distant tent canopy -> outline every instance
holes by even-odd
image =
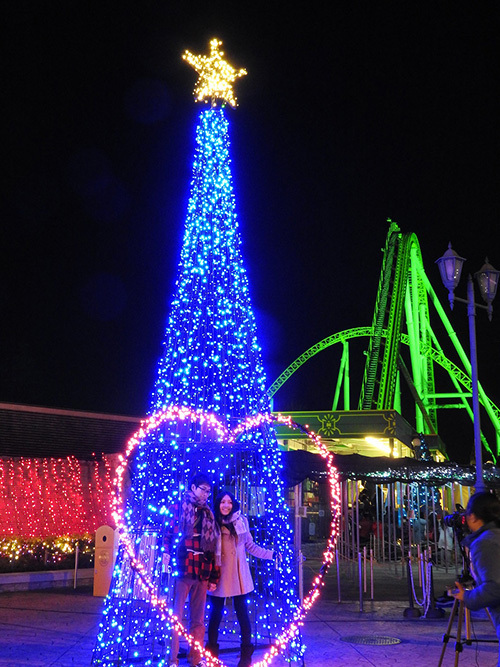
[[[473,487],[475,480],[475,467],[450,462],[442,463],[422,461],[410,458],[369,457],[356,454],[334,456],[334,463],[342,480],[350,479],[367,480],[382,484],[396,482],[415,482],[429,486],[439,486],[446,483],[454,482]],[[307,478],[316,481],[327,481],[327,472],[325,460],[318,454],[302,450],[283,451],[283,476],[285,484],[292,486],[302,482]],[[500,468],[488,464],[484,466],[484,480],[491,488],[500,487]]]

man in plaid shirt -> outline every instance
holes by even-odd
[[[214,591],[220,578],[220,567],[215,564],[216,528],[213,514],[207,504],[212,484],[206,475],[198,472],[190,482],[189,489],[184,496],[182,501],[179,525],[181,536],[177,554],[177,561],[179,576],[175,581],[173,612],[182,621],[185,603],[189,596],[189,632],[202,646],[205,632],[204,617],[207,591]],[[172,637],[170,667],[178,667],[179,637],[174,630]],[[202,667],[205,662],[200,660],[200,652],[191,646],[188,656],[189,663],[194,667]]]

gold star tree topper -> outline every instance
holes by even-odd
[[[225,54],[218,49],[223,43],[216,38],[210,40],[210,56],[194,55],[190,51],[186,50],[182,57],[195,69],[199,76],[194,91],[196,101],[200,101],[210,98],[212,106],[215,106],[215,101],[219,99],[230,104],[233,107],[237,106],[235,97],[233,93],[233,84],[236,79],[247,74],[245,69],[236,70],[226,61],[221,57]]]

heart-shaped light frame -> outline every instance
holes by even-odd
[[[209,426],[215,430],[220,439],[227,443],[235,443],[238,437],[257,428],[262,424],[282,423],[305,434],[318,448],[327,465],[332,515],[331,529],[320,570],[302,604],[296,608],[293,618],[260,661],[252,663],[252,667],[268,667],[276,656],[286,648],[293,637],[297,635],[305,617],[319,596],[320,589],[324,584],[324,577],[335,556],[335,547],[338,531],[340,512],[340,489],[337,471],[333,464],[333,457],[322,442],[320,437],[306,427],[292,421],[290,417],[279,414],[264,413],[249,417],[238,424],[236,428],[229,431],[216,416],[182,406],[170,406],[143,420],[139,429],[128,441],[125,454],[121,456],[114,481],[115,491],[112,502],[112,514],[132,567],[137,574],[141,585],[149,595],[150,602],[157,610],[162,620],[204,656],[208,667],[225,667],[224,663],[215,657],[195,640],[180,621],[167,606],[166,600],[158,598],[156,586],[152,582],[142,563],[136,558],[132,539],[124,515],[123,488],[124,477],[128,462],[131,455],[140,442],[166,422],[188,420]]]

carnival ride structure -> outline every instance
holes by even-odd
[[[295,372],[314,356],[336,344],[343,345],[331,412],[337,411],[342,397],[344,411],[351,411],[350,396],[350,341],[363,337],[369,339],[357,411],[394,411],[401,413],[402,379],[409,389],[415,411],[414,423],[416,432],[438,435],[438,411],[446,409],[463,409],[473,421],[471,401],[472,389],[470,361],[457,335],[426,274],[416,233],[402,232],[397,224],[389,220],[389,228],[386,240],[372,324],[368,326],[352,328],[330,335],[309,348],[289,365],[267,390],[272,398]],[[492,425],[497,440],[492,446],[483,431],[481,435],[482,444],[495,464],[500,450],[500,411],[479,383],[479,400]],[[431,322],[431,306],[458,357],[461,367],[448,357]],[[451,382],[451,391],[436,391],[436,368],[442,369]]]

